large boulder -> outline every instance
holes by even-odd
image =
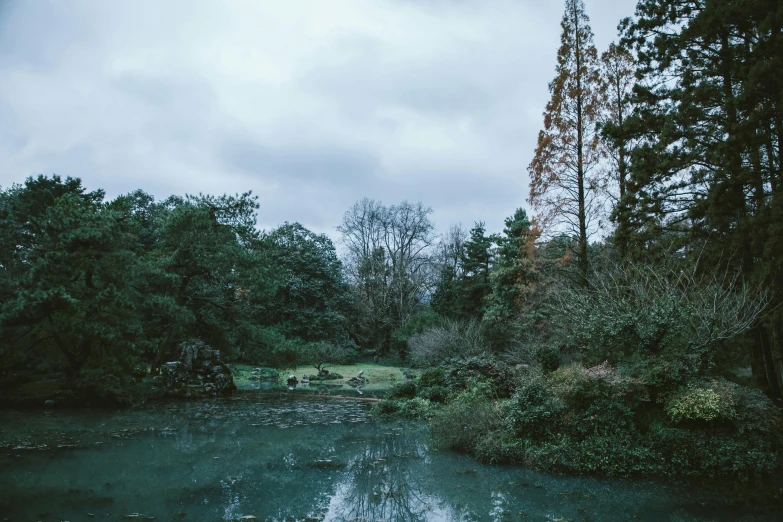
[[[220,351],[213,349],[199,339],[179,344],[179,360],[164,363],[161,367],[161,375],[166,386],[173,395],[190,397],[195,396],[215,396],[230,393],[236,389],[230,369],[220,361]]]

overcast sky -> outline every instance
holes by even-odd
[[[364,195],[390,204],[406,199],[431,206],[440,231],[452,223],[484,220],[492,232],[501,230],[503,219],[527,201],[528,183],[526,168],[531,158],[555,66],[563,7],[562,0],[183,0],[94,0],[88,1],[0,0],[0,187],[40,173],[80,177],[89,189],[104,188],[110,198],[139,187],[161,199],[171,194],[255,192],[260,198],[259,225],[267,229],[288,220],[334,236],[344,211]],[[585,0],[600,53],[615,37],[618,20],[633,13],[636,0]]]

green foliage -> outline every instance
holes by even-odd
[[[560,352],[559,348],[548,344],[543,344],[536,347],[534,355],[535,361],[539,363],[544,372],[552,372],[558,369],[560,365]]]
[[[404,326],[397,328],[391,332],[392,347],[396,352],[409,354],[408,340],[413,336],[421,333],[427,330],[441,326],[446,322],[446,319],[432,310],[428,309],[414,315],[406,322]]]
[[[495,238],[497,245],[494,265],[490,275],[492,291],[485,299],[484,320],[499,326],[505,325],[519,316],[523,311],[523,305],[533,288],[535,276],[533,252],[533,239],[530,228],[531,224],[524,209],[519,208],[514,215],[506,219],[502,236]]]
[[[313,233],[298,223],[285,223],[264,237],[261,244],[274,269],[277,286],[275,294],[265,305],[265,322],[287,337],[300,339],[307,342],[325,341],[342,342],[346,340],[346,313],[349,306],[349,289],[344,280],[341,264],[331,241],[326,235]]]
[[[435,410],[433,405],[427,400],[420,398],[411,398],[408,400],[400,400],[388,399],[380,401],[371,409],[372,414],[382,417],[395,417],[411,419],[428,419],[433,415]]]
[[[418,386],[421,388],[426,388],[436,386],[441,386],[445,385],[445,372],[443,368],[439,367],[434,367],[432,368],[428,368],[422,371],[418,378]]]
[[[546,433],[552,433],[556,432],[560,414],[564,409],[563,403],[551,394],[543,377],[531,375],[521,381],[509,404],[507,422],[513,432],[523,438]]]
[[[419,397],[427,400],[433,403],[445,403],[449,394],[448,390],[445,386],[436,385],[428,387],[419,388],[416,394]]]
[[[699,277],[685,270],[683,265],[674,261],[667,265],[650,266],[631,263],[607,269],[603,274],[596,274],[595,288],[588,290],[564,290],[559,297],[555,320],[559,327],[559,337],[566,350],[591,365],[605,361],[622,367],[625,372],[664,392],[675,389],[692,379],[728,371],[740,358],[739,348],[743,345],[734,341],[749,329],[766,305],[766,296],[715,277]]]
[[[502,429],[503,423],[499,408],[490,397],[491,393],[486,386],[474,386],[458,394],[444,406],[435,413],[430,422],[433,440],[438,446],[462,451],[473,452],[478,444],[490,434]]]
[[[294,366],[310,340],[334,340],[349,354],[353,348],[347,337],[343,310],[347,302],[347,287],[343,281],[341,265],[328,238],[313,234],[299,225],[287,225],[262,238],[256,227],[257,200],[248,193],[239,195],[171,197],[161,202],[139,190],[106,203],[102,191],[88,192],[78,179],[40,176],[0,192],[0,336],[12,340],[0,346],[4,370],[32,369],[54,373],[64,370],[70,387],[88,389],[93,396],[119,397],[133,386],[138,366],[148,364],[154,376],[162,363],[177,357],[178,343],[191,338],[202,339],[228,357],[269,365]],[[337,359],[343,362],[351,359],[347,354]]]
[[[416,394],[416,387],[415,383],[410,381],[395,385],[391,390],[389,394],[389,398],[394,399],[398,399],[413,398]]]
[[[736,416],[736,396],[738,392],[738,386],[723,379],[713,379],[709,381],[692,381],[675,392],[665,399],[665,411],[672,422],[695,421],[733,420]]]
[[[493,237],[487,236],[484,222],[478,222],[470,231],[470,238],[465,244],[465,251],[462,263],[464,273],[461,283],[461,300],[462,316],[469,318],[482,318],[484,310],[484,300],[491,293],[492,289],[489,276],[494,256],[492,249]]]
[[[664,401],[651,400],[649,387],[605,364],[589,368],[574,364],[547,374],[532,371],[522,376],[510,400],[497,401],[490,386],[476,381],[464,391],[453,396],[431,419],[434,440],[443,446],[466,451],[486,462],[517,462],[546,469],[574,473],[598,473],[610,475],[648,475],[691,476],[748,480],[770,477],[781,470],[783,443],[779,426],[782,417],[773,404],[761,394],[726,381],[714,380],[684,388]]]
[[[465,390],[475,387],[477,383],[485,385],[495,397],[509,397],[513,392],[516,381],[510,369],[506,364],[490,357],[481,356],[464,359],[453,359],[444,364],[446,386],[452,390]]]

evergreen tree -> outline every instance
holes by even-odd
[[[485,224],[478,221],[470,231],[469,239],[465,243],[465,251],[462,263],[464,274],[460,282],[461,305],[462,315],[467,318],[481,318],[483,314],[484,300],[490,293],[492,289],[489,277],[494,255],[492,248],[493,238],[486,234]]]
[[[629,201],[634,195],[628,191],[628,156],[631,143],[628,123],[633,107],[631,99],[633,87],[635,83],[635,71],[634,56],[624,47],[613,43],[601,56],[602,90],[605,102],[605,108],[601,121],[601,133],[608,163],[608,191],[614,202],[611,216],[616,225],[614,236],[614,243],[622,259],[626,257],[628,249],[629,221]]]
[[[675,247],[690,253],[705,271],[720,267],[748,282],[764,287],[774,294],[773,306],[783,301],[779,231],[775,215],[781,204],[780,154],[781,116],[781,82],[770,64],[780,64],[783,57],[780,32],[782,13],[774,1],[707,2],[703,1],[643,0],[637,8],[637,19],[625,21],[625,44],[632,45],[638,56],[640,80],[634,92],[635,109],[629,125],[636,143],[631,151],[628,209],[630,215],[628,236],[636,251],[651,250],[664,233],[675,240]],[[777,398],[783,387],[783,313],[770,313],[752,332],[752,363],[754,375]]]
[[[308,342],[321,341],[343,342],[347,339],[345,313],[349,303],[348,287],[343,277],[342,266],[331,240],[323,234],[316,234],[297,223],[286,223],[267,235],[263,240],[277,280],[276,295],[266,303],[266,322],[288,337],[297,338]]]
[[[531,224],[524,209],[516,209],[513,216],[506,218],[502,237],[497,238],[498,245],[493,269],[490,277],[492,292],[486,297],[484,319],[497,324],[508,323],[520,315],[525,297],[532,291],[534,274],[534,239],[531,234]]]

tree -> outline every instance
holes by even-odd
[[[460,290],[459,285],[464,272],[463,261],[465,254],[465,244],[469,234],[460,224],[451,226],[441,239],[437,249],[438,278],[430,302],[433,310],[440,315],[451,318],[456,318],[460,316]]]
[[[103,191],[86,192],[79,179],[40,176],[26,180],[24,186],[15,186],[2,194],[2,265],[4,277],[3,302],[0,308],[0,325],[5,346],[20,351],[12,356],[29,357],[33,349],[45,351],[50,364],[60,360],[68,377],[74,382],[88,364],[96,365],[109,361],[127,372],[133,365],[136,354],[134,339],[143,327],[135,312],[142,295],[135,286],[136,270],[135,238],[124,215],[103,202]]]
[[[286,223],[265,236],[263,240],[277,281],[277,288],[274,296],[266,305],[266,324],[273,325],[287,337],[297,338],[307,342],[324,341],[343,343],[347,340],[345,311],[349,304],[348,286],[344,280],[342,266],[331,240],[326,235],[316,234],[297,223]]]
[[[405,202],[387,207],[378,202],[366,198],[358,202],[347,211],[338,229],[343,235],[342,240],[348,251],[346,262],[347,271],[355,290],[358,328],[357,336],[362,344],[370,345],[382,352],[389,348],[391,331],[403,326],[422,305],[424,298],[431,293],[433,282],[432,248],[434,241],[434,226],[429,217],[433,210],[419,203],[413,204]]]
[[[531,293],[534,286],[535,261],[534,256],[535,239],[531,231],[531,224],[524,209],[518,208],[513,216],[506,218],[503,236],[497,238],[498,247],[493,270],[490,275],[492,292],[486,297],[484,319],[496,325],[507,324],[521,314],[525,297]]]
[[[779,224],[783,205],[779,146],[783,133],[781,95],[783,91],[776,69],[783,61],[780,30],[783,14],[774,1],[707,2],[703,0],[644,0],[637,6],[637,18],[624,22],[624,44],[632,46],[639,60],[639,80],[634,90],[634,113],[629,123],[635,143],[631,151],[628,209],[630,217],[629,238],[637,251],[652,250],[663,232],[705,272],[717,266],[756,286],[771,289],[774,311],[760,318],[748,334],[754,378],[774,397],[780,397],[783,389],[783,317],[777,305],[783,301],[783,273],[780,269],[783,253]]]
[[[593,36],[582,0],[566,0],[565,12],[562,21],[562,33],[555,79],[548,85],[552,96],[544,113],[544,128],[539,134],[535,155],[528,169],[531,177],[530,202],[539,213],[540,222],[548,227],[573,234],[577,241],[577,260],[581,285],[586,286],[588,282],[588,238],[596,219],[602,210],[597,166],[602,158],[597,127],[602,108],[600,73],[596,49],[593,43]]]
[[[611,216],[617,227],[614,234],[614,242],[622,259],[626,256],[628,249],[628,237],[630,230],[628,200],[634,196],[628,189],[630,134],[627,123],[633,108],[631,99],[633,86],[635,85],[635,70],[634,57],[625,47],[612,43],[601,56],[602,92],[606,105],[600,122],[601,126],[602,143],[608,160],[608,194],[615,201]]]
[[[483,315],[484,309],[484,300],[492,291],[489,274],[492,267],[494,256],[493,247],[493,237],[486,235],[485,223],[477,222],[471,230],[469,240],[465,242],[465,248],[462,263],[464,273],[459,283],[461,298],[461,311],[463,317],[468,318],[480,319]]]

